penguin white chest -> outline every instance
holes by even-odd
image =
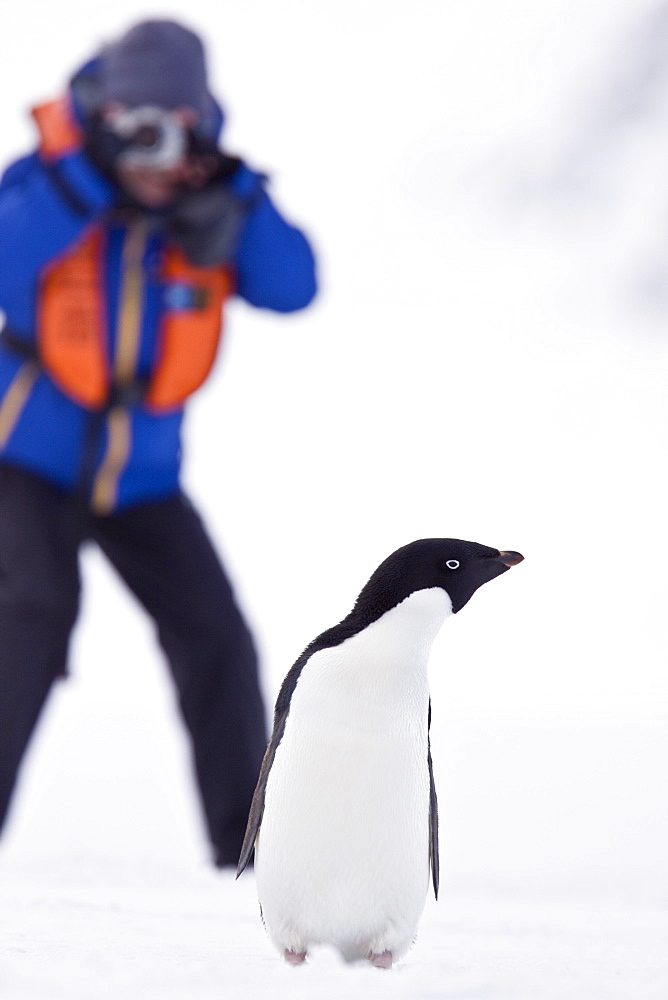
[[[284,733],[268,778],[264,812],[256,850],[257,887],[266,927],[278,948],[302,952],[317,943],[334,944],[348,960],[389,951],[396,957],[411,945],[424,904],[429,882],[428,663],[432,642],[452,605],[441,588],[418,591],[363,630],[340,644],[314,653],[304,666],[293,694]]]

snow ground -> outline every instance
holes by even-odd
[[[428,903],[415,947],[395,969],[385,972],[361,966],[346,966],[329,950],[317,951],[308,966],[300,969],[286,968],[269,944],[259,920],[252,875],[235,882],[232,875],[202,871],[114,871],[113,864],[94,873],[62,870],[39,874],[23,871],[4,876],[0,914],[0,995],[7,1000],[212,1000],[244,998],[363,1000],[377,997],[427,1000],[664,1000],[668,986],[668,913],[658,906],[519,899],[511,896],[480,897],[446,893],[442,901]]]
[[[428,900],[415,946],[392,972],[344,966],[330,950],[317,951],[306,969],[285,968],[261,926],[252,872],[238,880],[209,866],[190,778],[186,749],[158,685],[141,712],[121,700],[123,677],[97,701],[84,677],[61,688],[29,759],[22,789],[0,857],[0,996],[5,1000],[183,1000],[320,998],[442,1000],[664,1000],[668,990],[668,882],[665,859],[665,797],[657,760],[666,760],[668,735],[662,726],[464,724],[434,715],[434,761],[440,799],[443,883],[440,901]]]

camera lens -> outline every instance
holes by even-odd
[[[143,106],[136,108],[118,110],[110,117],[110,128],[124,143],[124,149],[119,156],[118,163],[130,166],[154,169],[169,169],[180,161],[186,152],[187,138],[185,128],[166,110],[151,106]]]
[[[132,145],[148,150],[159,147],[163,132],[154,126],[144,125],[138,129],[136,133],[132,138]]]

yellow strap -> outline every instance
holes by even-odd
[[[122,257],[122,280],[114,364],[114,379],[116,384],[122,387],[132,382],[136,374],[142,317],[143,283],[142,262],[148,235],[148,221],[141,217],[131,225],[126,236]],[[131,421],[129,412],[125,407],[113,407],[107,417],[107,429],[108,439],[107,450],[94,482],[92,491],[91,506],[95,513],[101,515],[109,514],[116,504],[119,480],[130,454],[131,442]]]
[[[26,361],[18,370],[8,389],[0,408],[0,449],[4,449],[15,428],[32,389],[39,375],[39,367],[32,361]]]
[[[108,444],[105,456],[94,482],[91,500],[91,509],[98,515],[110,514],[116,503],[120,476],[129,456],[131,441],[131,426],[130,415],[127,409],[119,406],[111,409],[107,416],[107,424]]]
[[[147,218],[141,217],[129,227],[122,253],[122,282],[114,366],[115,382],[121,386],[129,384],[135,377],[137,364],[140,336],[143,290],[143,277],[142,262],[148,235],[148,223]]]

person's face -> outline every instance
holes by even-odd
[[[119,184],[136,202],[147,208],[157,210],[167,208],[174,202],[183,186],[191,186],[192,165],[185,155],[182,160],[166,169],[120,164],[116,173]],[[197,112],[190,108],[179,108],[169,113],[183,129],[190,129],[196,125],[198,117]],[[118,111],[119,105],[112,105],[102,113],[111,117]]]
[[[151,209],[158,209],[167,208],[176,198],[182,185],[181,172],[181,164],[166,170],[158,170],[151,168],[131,166],[120,166],[117,172],[118,179],[120,184],[128,194],[141,205]]]

